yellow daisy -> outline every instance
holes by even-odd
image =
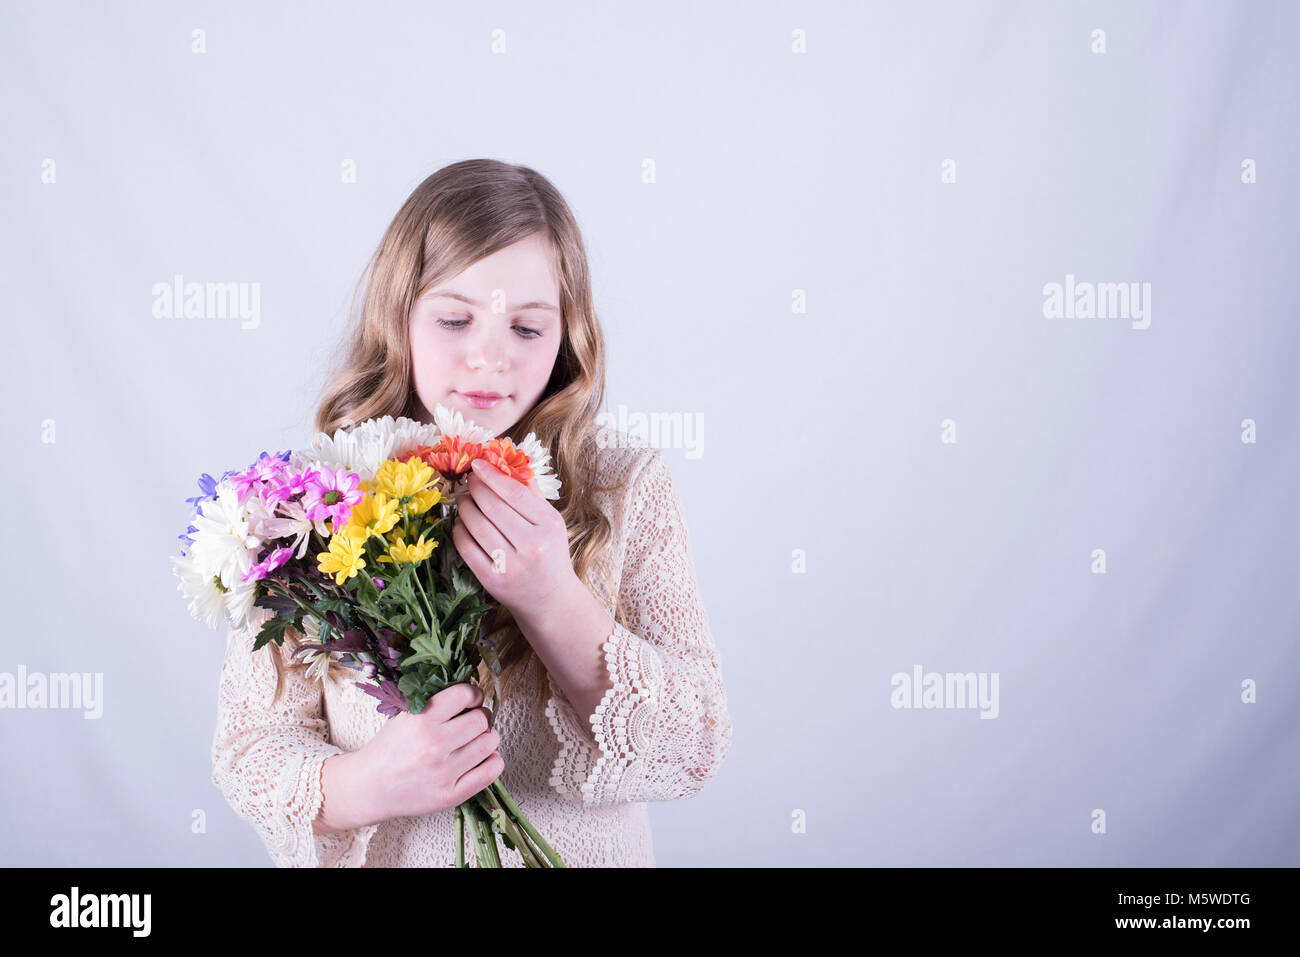
[[[411,516],[422,515],[428,511],[442,499],[440,489],[433,488],[416,493],[412,500],[407,507],[407,514]]]
[[[365,567],[365,552],[364,548],[368,535],[365,529],[352,526],[346,526],[337,533],[331,536],[328,551],[318,554],[319,571],[327,574],[334,573],[336,584],[341,586],[345,579],[349,579]]]
[[[381,536],[387,533],[396,525],[400,518],[397,502],[380,492],[366,495],[362,502],[353,507],[347,527],[355,527],[364,530],[368,536]]]
[[[389,555],[380,555],[379,562],[413,563],[427,559],[438,545],[436,541],[426,541],[427,530],[421,533],[419,541],[411,544],[406,544],[402,532],[397,532],[390,541]]]
[[[377,471],[373,484],[374,489],[394,499],[409,498],[427,490],[434,478],[434,470],[422,460],[413,458],[405,462],[389,459],[382,463]]]

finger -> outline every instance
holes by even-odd
[[[527,485],[522,484],[504,473],[485,460],[481,459],[475,461],[472,471],[471,486],[476,478],[498,494],[502,500],[523,518],[532,524],[540,524],[545,518],[545,510],[549,504],[538,494],[534,494]]]
[[[475,736],[461,747],[451,751],[446,755],[445,764],[452,777],[459,777],[483,761],[494,752],[500,743],[500,734],[492,729]]]
[[[431,716],[431,720],[441,724],[465,710],[480,705],[484,699],[483,691],[475,684],[463,682],[451,686],[434,695],[429,706],[421,713]]]
[[[470,494],[461,502],[470,511],[481,516],[488,522],[504,544],[515,550],[534,526],[516,512],[482,481],[472,485]],[[478,526],[471,524],[470,528],[486,550],[491,551],[492,546],[477,535]]]
[[[452,538],[457,552],[475,574],[481,582],[484,575],[492,566],[492,559],[478,544],[462,520],[458,520],[454,525],[452,531]]]
[[[492,730],[487,709],[483,707],[476,707],[450,719],[441,728],[440,739],[447,750],[456,750],[481,735]]]
[[[487,756],[482,762],[465,773],[457,780],[453,793],[457,804],[462,803],[484,789],[501,775],[504,769],[504,759],[494,751]]]
[[[458,509],[458,516],[474,539],[488,555],[501,554],[508,557],[517,551],[514,545],[480,508],[474,500],[466,498]],[[521,541],[521,528],[517,526],[515,530],[516,539]]]

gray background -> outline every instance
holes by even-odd
[[[76,711],[0,711],[0,863],[30,865],[263,865],[266,851],[208,780],[222,640],[189,617],[169,567],[197,477],[309,440],[313,411],[354,283],[393,213],[421,179],[447,163],[483,155],[536,167],[561,188],[583,226],[610,357],[608,407],[702,416],[703,455],[665,449],[685,510],[729,694],[735,742],[720,775],[693,799],[650,805],[660,865],[1300,865],[1298,794],[1297,405],[1297,7],[1281,3],[799,3],[529,4],[5,3],[0,18],[5,131],[0,154],[6,343],[5,605],[0,670],[103,672],[104,717],[88,722]],[[938,672],[998,672],[1001,712],[892,709],[889,676],[917,665]],[[150,288],[180,272],[189,280],[260,283],[260,326],[219,319],[154,319]],[[1152,283],[1152,323],[1044,318],[1042,285],[1077,280]],[[1090,572],[1092,549],[1106,549],[1107,574]],[[358,183],[339,182],[344,159],[357,161]],[[1244,158],[1256,160],[1258,183],[1241,183]],[[1241,442],[1242,419],[1257,422],[1257,443]],[[1258,703],[1241,702],[1245,679],[1258,681]],[[57,183],[41,183],[43,160],[57,161]],[[191,53],[193,29],[206,30],[206,54]],[[940,442],[942,420],[955,421],[957,443]],[[1107,833],[1092,833],[1092,810],[1106,811]],[[807,53],[792,53],[793,30],[806,30]]]

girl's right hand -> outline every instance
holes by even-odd
[[[496,750],[500,740],[499,732],[490,727],[488,710],[482,707],[483,693],[475,684],[462,683],[450,686],[432,697],[419,715],[404,711],[392,717],[365,746],[353,753],[358,779],[358,793],[365,795],[367,809],[363,816],[375,822],[394,817],[425,815],[456,807],[489,785],[504,771],[504,760]]]

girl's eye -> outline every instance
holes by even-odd
[[[439,325],[445,328],[452,329],[458,329],[468,324],[469,320],[450,320],[440,318],[436,320]],[[521,338],[530,339],[540,337],[543,333],[539,330],[528,327],[516,326],[516,331],[520,333]]]

